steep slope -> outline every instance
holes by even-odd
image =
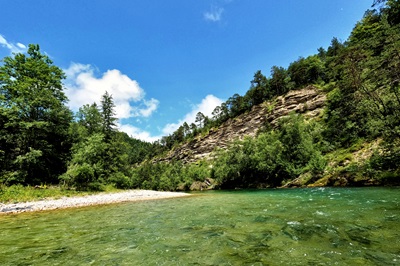
[[[255,136],[260,129],[269,124],[273,127],[277,126],[278,120],[292,112],[303,113],[309,116],[315,116],[319,114],[324,106],[326,99],[326,95],[312,85],[300,90],[291,91],[284,96],[280,96],[269,102],[265,102],[252,108],[252,110],[237,117],[224,122],[219,128],[210,130],[205,136],[199,136],[191,141],[173,149],[161,161],[180,160],[185,163],[193,163],[200,159],[207,158],[217,148],[225,148],[233,141],[237,139],[242,139],[246,136]]]

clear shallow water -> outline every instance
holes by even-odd
[[[0,265],[336,265],[400,265],[400,188],[318,188],[312,189],[262,190],[256,191],[215,191],[196,194],[192,197],[82,208],[47,212],[0,216]]]

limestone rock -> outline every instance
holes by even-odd
[[[224,149],[233,141],[237,139],[242,139],[246,136],[254,137],[260,129],[269,124],[273,127],[277,127],[279,119],[288,115],[292,112],[303,113],[311,117],[317,116],[321,111],[324,106],[326,99],[326,95],[312,85],[303,89],[291,91],[285,95],[277,97],[275,100],[255,106],[249,111],[233,119],[230,119],[222,124],[218,129],[211,129],[207,135],[198,137],[170,151],[165,158],[160,159],[160,161],[169,161],[173,159],[180,160],[186,163],[192,163],[204,158],[209,158],[214,150],[218,148]]]

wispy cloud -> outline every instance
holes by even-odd
[[[164,127],[162,131],[164,135],[168,135],[173,133],[175,131],[185,122],[189,124],[194,123],[196,118],[197,113],[200,112],[209,117],[211,116],[213,111],[215,107],[221,105],[223,101],[213,95],[207,95],[200,103],[194,106],[192,110],[176,123],[172,123],[168,124]]]
[[[18,42],[14,44],[15,43],[8,42],[3,35],[0,34],[0,45],[5,48],[7,48],[10,52],[11,53],[23,53],[27,51],[27,47],[23,44]]]
[[[210,10],[204,13],[204,18],[206,21],[217,22],[221,20],[222,19],[222,15],[224,11],[224,8],[213,5],[212,5]]]

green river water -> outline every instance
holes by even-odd
[[[83,208],[0,216],[0,265],[400,265],[400,188],[317,188],[313,189],[292,189],[225,191],[213,191],[195,194],[189,197],[117,204]]]

